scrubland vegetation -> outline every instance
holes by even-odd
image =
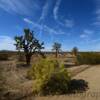
[[[84,53],[79,53],[78,57],[77,55],[77,60],[79,64],[88,64],[93,65],[100,64],[100,53],[92,52],[82,52]]]
[[[2,68],[0,68],[0,92],[2,92],[4,88],[3,83],[3,79],[4,79],[2,75]]]
[[[0,61],[5,60],[5,61],[8,60],[8,56],[9,58],[8,54],[2,53],[0,55]]]

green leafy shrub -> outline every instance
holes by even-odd
[[[0,60],[8,60],[9,56],[8,58],[8,54],[2,53],[0,55]]]
[[[81,54],[77,56],[78,62],[80,64],[100,64],[100,54],[99,53],[89,52],[85,52],[83,53],[79,53]]]
[[[33,92],[36,94],[46,95],[51,94],[60,94],[67,93],[68,91],[68,84],[70,80],[70,77],[67,71],[64,67],[65,66],[60,65],[55,59],[55,61],[51,60],[43,59],[37,63],[33,65],[32,69],[28,72],[28,75],[31,76],[32,79],[34,79]]]

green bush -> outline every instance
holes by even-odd
[[[100,64],[100,54],[99,53],[91,52],[86,52],[82,53],[79,53],[81,54],[77,56],[78,62],[80,64]]]
[[[32,68],[28,73],[29,77],[30,75],[33,80],[34,78],[33,92],[36,94],[46,95],[51,94],[58,94],[67,93],[68,91],[68,84],[70,80],[70,77],[67,71],[64,67],[65,66],[60,65],[55,59],[55,61],[51,60],[43,59],[42,60],[32,66]]]
[[[69,91],[67,92],[72,93],[80,93],[84,92],[89,89],[88,84],[88,82],[82,79],[72,79],[69,84],[68,89],[69,87]]]
[[[8,60],[9,56],[8,58],[8,54],[2,53],[0,55],[0,60]]]
[[[68,75],[68,72],[64,71],[60,71],[56,73],[53,73],[51,76],[42,87],[41,90],[41,92],[45,95],[50,94],[48,95],[53,94],[51,95],[59,94],[63,94],[67,93],[69,88],[68,89],[68,85],[70,81],[69,82],[70,78]]]

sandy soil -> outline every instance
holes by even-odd
[[[88,93],[89,91],[94,92],[99,92],[100,94],[100,65],[95,65],[97,66],[94,66],[82,72],[74,77],[76,79],[81,79],[79,78],[86,80],[88,82],[89,88]]]

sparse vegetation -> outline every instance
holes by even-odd
[[[90,65],[96,64],[100,64],[100,54],[99,53],[91,52],[82,52],[84,53],[80,53],[77,58],[78,59],[78,63],[81,64],[92,64]]]

